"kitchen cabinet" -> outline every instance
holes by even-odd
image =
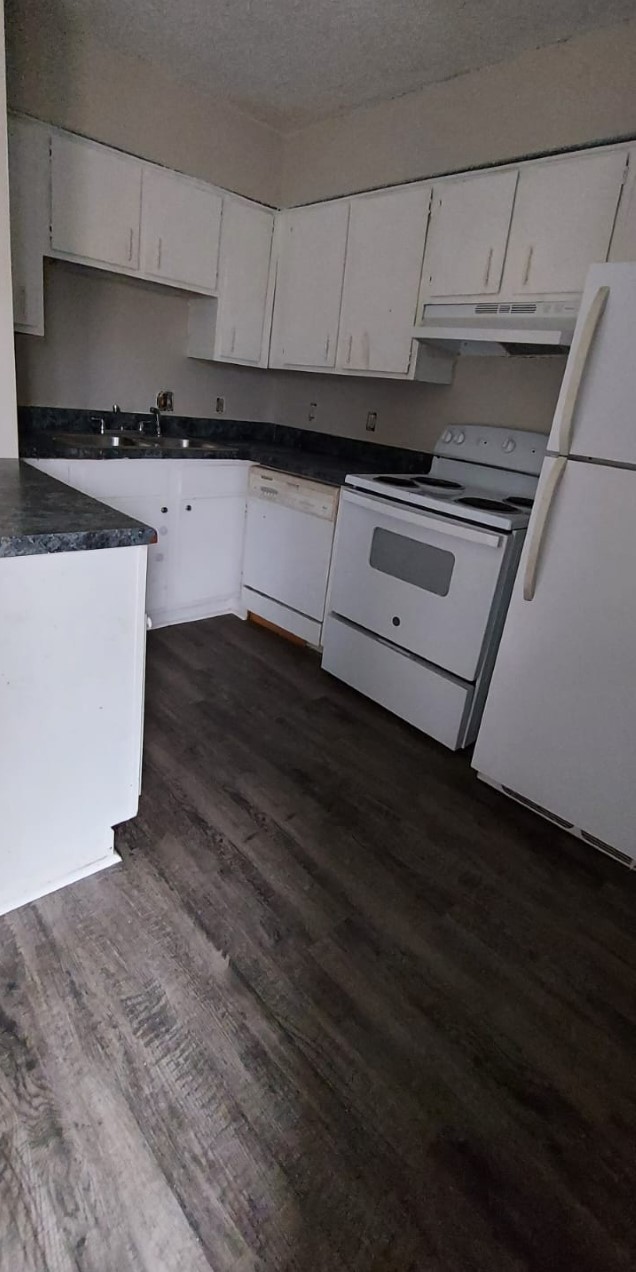
[[[143,729],[144,662],[146,634],[144,615],[146,547],[134,546],[100,550],[46,553],[0,560],[0,717],[2,721],[2,749],[0,865],[0,914],[120,861],[114,848],[113,827],[135,815],[138,807]]]
[[[141,199],[142,163],[133,157],[72,135],[53,133],[51,144],[51,247],[53,252],[102,266],[119,268],[126,272],[138,271]]]
[[[29,461],[62,481],[152,526],[157,532],[157,543],[148,547],[146,607],[155,627],[226,613],[244,613],[240,597],[246,503],[249,462],[186,459],[52,460]]]
[[[140,494],[118,496],[110,494],[104,502],[154,528],[157,534],[157,542],[148,546],[147,584],[146,589],[146,611],[152,619],[168,610],[170,602],[171,560],[172,537],[171,528],[175,522],[175,510],[159,496],[148,494]]]
[[[349,203],[344,201],[291,210],[280,214],[277,230],[278,262],[270,360],[270,365],[281,367],[333,368],[335,363],[347,239]]]
[[[171,610],[191,612],[204,606],[205,614],[220,612],[225,605],[230,609],[236,606],[240,582],[245,516],[245,496],[230,495],[213,497],[188,497],[181,500],[179,505],[170,604]]]
[[[50,135],[47,127],[34,120],[11,117],[8,122],[11,249],[14,327],[21,332],[42,336],[44,332],[43,258],[47,247],[49,228],[49,153]]]
[[[422,276],[422,300],[427,302],[447,298],[495,294],[500,287],[518,176],[516,168],[503,171],[443,180],[435,185],[432,196],[430,218]]]
[[[189,303],[188,356],[251,365],[267,365],[267,340],[273,290],[270,286],[270,268],[274,227],[274,212],[259,205],[235,199],[225,198],[223,211],[219,271],[219,301],[211,298],[196,298]]]
[[[625,180],[617,214],[608,259],[613,262],[630,261],[636,261],[636,147],[629,147],[628,152],[628,165],[625,175]]]
[[[412,330],[415,320],[431,188],[419,185],[411,188],[352,200],[351,205],[337,355],[337,366],[346,370],[406,375],[410,367],[412,344]]]
[[[216,290],[223,197],[213,188],[167,169],[146,166],[143,171],[141,229],[141,270],[145,276],[190,289],[212,292]]]
[[[604,262],[607,257],[625,169],[626,151],[613,150],[528,164],[521,167],[501,292],[508,297],[581,292],[589,264]]]

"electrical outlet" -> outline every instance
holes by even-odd
[[[215,409],[217,414],[225,414],[225,398],[222,396],[218,396],[216,399],[216,405]]]
[[[373,432],[376,430],[377,418],[377,412],[368,412],[366,419],[366,430]]]
[[[174,411],[174,398],[173,391],[169,390],[159,391],[156,400],[156,405],[162,412],[169,413]]]
[[[308,412],[308,422],[311,423],[315,422],[317,414],[318,407],[316,402],[310,402]]]

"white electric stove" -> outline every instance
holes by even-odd
[[[348,475],[340,499],[328,598],[328,613],[323,632],[323,668],[453,749],[468,745],[476,736],[546,446],[546,436],[529,431],[474,425],[448,427],[436,445],[430,473]]]

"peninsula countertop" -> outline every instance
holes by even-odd
[[[2,558],[130,546],[143,546],[156,541],[155,530],[39,471],[30,465],[15,459],[0,459],[0,554]]]

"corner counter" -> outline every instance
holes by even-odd
[[[0,459],[0,558],[123,547],[143,546],[156,541],[156,532],[151,528],[77,491],[17,459]]]
[[[113,826],[136,815],[140,785],[146,628],[145,603],[147,545],[155,540],[154,530],[17,461],[0,459],[0,811],[0,914],[119,861],[114,845]]]

